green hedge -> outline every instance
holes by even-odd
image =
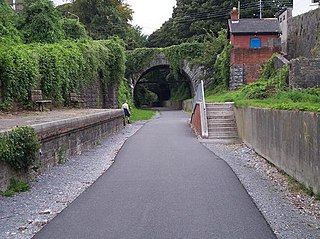
[[[41,89],[45,97],[52,98],[57,105],[62,105],[67,101],[69,92],[78,92],[85,86],[99,77],[103,84],[118,86],[124,77],[125,67],[125,60],[124,45],[122,41],[117,39],[112,39],[101,41],[64,41],[54,44],[32,44],[20,45],[0,46],[0,62],[1,102],[0,107],[7,110],[13,103],[24,104],[30,101],[29,96],[31,89]]]
[[[17,127],[11,131],[7,132],[0,136],[0,159],[8,164],[16,170],[27,170],[29,166],[33,165],[37,158],[37,153],[40,148],[40,143],[34,131],[31,127]]]

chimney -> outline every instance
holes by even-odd
[[[238,21],[239,19],[239,12],[237,8],[235,7],[234,6],[231,12],[231,21]]]

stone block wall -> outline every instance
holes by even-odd
[[[84,86],[82,90],[81,91],[81,98],[85,101],[87,109],[88,108],[95,108],[114,109],[118,108],[118,96],[116,87],[112,85],[104,86],[99,78],[98,78],[93,82],[92,82],[88,85]]]
[[[320,42],[320,9],[316,9],[307,13],[288,19],[288,55],[289,59],[292,59],[300,57],[305,57],[310,58],[315,55],[320,55],[319,50],[315,52],[315,48]]]
[[[320,194],[320,114],[308,112],[292,111],[240,107],[241,108],[235,108],[235,112],[239,135],[244,142],[253,148],[258,153],[275,165],[307,186],[313,189],[314,193]]]
[[[41,148],[38,160],[36,164],[38,168],[37,174],[42,173],[48,169],[60,163],[64,163],[69,158],[95,146],[101,139],[123,128],[123,110],[101,110],[101,112],[93,113],[87,116],[45,123],[32,126],[35,130],[41,142]],[[10,178],[14,177],[26,179],[34,176],[35,172],[31,169],[25,173],[17,173],[4,163],[0,161],[0,190],[4,190],[8,186]]]
[[[292,88],[300,89],[304,89],[312,87],[315,87],[320,88],[320,58],[306,59],[299,59],[299,58],[290,61],[289,82],[289,86]]]
[[[87,109],[88,108],[104,108],[103,105],[104,100],[103,97],[103,91],[100,80],[98,78],[93,82],[92,82],[84,87],[81,92],[81,98],[85,101]]]
[[[235,64],[230,67],[230,76],[229,87],[231,90],[239,88],[241,85],[245,84],[245,70],[244,65],[241,65]]]

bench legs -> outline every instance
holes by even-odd
[[[44,104],[45,104],[47,103],[41,102],[36,102],[36,108],[35,106],[36,109],[34,110],[43,111],[44,111]],[[52,103],[47,102],[49,103],[48,104],[50,104],[50,108],[49,106],[50,111],[52,111]]]

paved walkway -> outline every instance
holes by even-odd
[[[176,239],[199,238],[203,239],[210,238],[247,238],[275,238],[269,226],[252,201],[233,172],[226,163],[201,145],[194,136],[187,124],[188,116],[180,111],[162,111],[160,117],[148,123],[139,131],[127,141],[117,157],[114,165],[68,207],[33,238],[58,238],[104,238],[108,239],[117,238]]]

